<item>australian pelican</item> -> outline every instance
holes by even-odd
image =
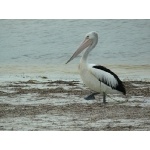
[[[95,98],[94,95],[101,93],[103,93],[103,103],[106,103],[106,95],[109,94],[117,93],[121,93],[125,95],[126,93],[125,87],[121,80],[119,78],[115,73],[103,66],[99,65],[92,64],[88,64],[87,59],[88,55],[98,42],[98,34],[95,32],[91,32],[87,34],[86,35],[84,40],[82,43],[72,56],[66,63],[66,64],[72,60],[84,50],[85,50],[81,58],[79,66],[79,72],[82,79],[85,85],[95,92],[84,98],[87,100],[93,99]]]

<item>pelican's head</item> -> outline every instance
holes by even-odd
[[[79,47],[72,56],[67,62],[66,64],[72,60],[77,56],[85,49],[89,47],[91,48],[89,49],[93,49],[96,45],[98,41],[98,34],[94,31],[87,33],[84,40]]]

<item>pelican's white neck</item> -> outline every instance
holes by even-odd
[[[89,54],[93,48],[91,46],[87,48],[84,52],[81,58],[81,62],[83,63],[87,63],[87,59]]]
[[[82,63],[87,63],[87,59],[90,52],[94,49],[97,44],[98,40],[98,37],[94,42],[93,40],[93,44],[86,49],[83,54],[80,61]]]

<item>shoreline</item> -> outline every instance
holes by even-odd
[[[43,77],[48,80],[54,80],[52,81],[61,80],[69,81],[74,80],[80,80],[80,77],[78,71],[78,63],[76,64],[72,64],[66,65],[64,61],[63,63],[59,64],[45,64],[47,65],[41,64],[18,64],[4,64],[1,66],[0,67],[1,72],[0,75],[0,84],[1,82],[14,81],[18,81],[37,80],[44,81],[43,78]],[[137,81],[146,81],[150,82],[149,73],[150,75],[150,65],[148,64],[138,65],[132,64],[133,65],[124,64],[126,65],[116,64],[118,65],[102,64],[108,68],[112,68],[110,69],[117,74],[118,74],[120,79],[126,81],[132,81],[130,80]]]

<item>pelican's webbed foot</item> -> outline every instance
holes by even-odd
[[[100,94],[98,93],[93,93],[89,95],[84,98],[86,100],[94,100],[95,99],[95,95]]]

